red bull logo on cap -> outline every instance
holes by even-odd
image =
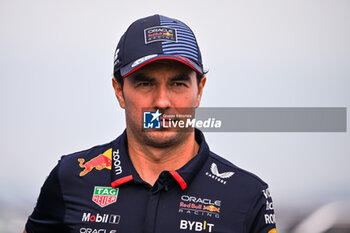
[[[102,154],[99,155],[86,162],[85,163],[85,159],[81,158],[78,159],[79,165],[81,168],[85,168],[84,169],[81,173],[80,171],[80,176],[84,176],[95,168],[95,169],[99,170],[106,169],[104,168],[111,170],[112,162],[112,149],[113,148],[109,149]]]

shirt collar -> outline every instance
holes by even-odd
[[[130,159],[127,148],[127,144],[126,129],[122,135],[112,142],[113,151],[112,158],[112,168],[111,175],[112,181],[111,186],[114,188],[131,181],[139,182],[143,182],[136,171]],[[193,158],[181,168],[177,170],[169,171],[172,176],[180,186],[182,190],[186,189],[188,186],[207,160],[209,152],[209,148],[205,140],[203,133],[199,130],[195,128],[195,139],[199,145],[199,149],[197,155]]]

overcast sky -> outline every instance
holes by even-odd
[[[350,107],[350,0],[307,0],[199,1],[118,1],[106,0],[102,1],[0,0],[0,71],[1,141],[0,197],[3,203],[18,204],[18,200],[27,201],[29,214],[44,180],[61,156],[113,140],[122,132],[125,126],[124,113],[117,104],[111,85],[113,54],[120,37],[131,23],[139,18],[155,14],[160,14],[180,19],[191,27],[196,35],[201,50],[205,68],[209,71],[202,101],[203,107]],[[347,133],[205,133],[211,149],[239,166],[256,174],[269,184],[276,206],[298,206],[350,198],[350,137]]]

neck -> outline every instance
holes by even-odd
[[[194,132],[187,134],[181,142],[176,145],[171,146],[162,148],[149,146],[142,143],[130,134],[127,134],[129,155],[134,167],[142,179],[153,186],[159,176],[161,172],[166,171],[176,170],[182,167],[196,155],[198,151],[199,147],[198,143],[195,141]]]

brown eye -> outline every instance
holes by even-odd
[[[138,82],[136,86],[139,87],[148,87],[152,85],[152,83],[150,82],[139,82],[139,84]]]
[[[185,83],[181,82],[175,82],[171,84],[176,87],[180,87],[185,86],[183,87],[187,86]]]

